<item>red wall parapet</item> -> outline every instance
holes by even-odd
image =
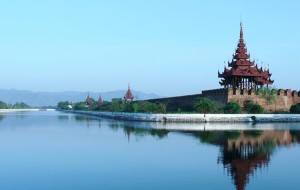
[[[292,96],[294,97],[298,97],[298,91],[294,90],[292,92]]]
[[[252,95],[257,95],[257,91],[255,89],[251,89],[250,91],[249,89],[249,93],[250,97]]]
[[[285,94],[284,90],[283,89],[279,89],[277,93],[277,95],[282,96],[286,95]]]
[[[228,93],[228,89],[220,88],[222,89],[218,89],[208,90],[202,91],[202,95],[205,96],[214,96],[227,95]]]
[[[246,96],[250,95],[249,94],[248,89],[244,88],[243,90],[242,88],[241,95]]]
[[[285,96],[289,96],[290,98],[291,94],[291,89],[288,89],[284,91]]]

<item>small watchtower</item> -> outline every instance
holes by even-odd
[[[89,95],[89,92],[88,95],[85,101],[85,103],[88,107],[89,106],[92,104],[92,101]]]
[[[130,87],[130,83],[128,86],[128,89],[124,97],[124,101],[126,102],[130,101],[128,102],[133,101],[134,97],[132,94]]]

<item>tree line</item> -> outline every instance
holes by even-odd
[[[91,103],[87,106],[85,102],[78,102],[71,105],[68,101],[60,102],[58,103],[57,108],[59,110],[78,110],[95,111],[99,111],[118,112],[122,112],[143,113],[166,113],[167,111],[166,112],[167,105],[162,103],[151,103],[147,101],[140,101],[128,102],[123,100],[119,98],[113,99],[109,102],[104,100],[102,104],[98,104],[98,102],[91,98]]]
[[[96,111],[119,112],[142,113],[167,113],[167,104],[159,103],[153,103],[146,101],[127,102],[120,99],[114,99],[110,102],[106,101],[99,105],[95,100],[91,99],[91,104],[87,106],[85,102],[78,102],[71,105],[68,101],[60,102],[58,103],[57,108],[59,110],[75,110]],[[237,102],[230,102],[225,105],[219,104],[219,103],[206,98],[201,98],[196,102],[194,106],[194,110],[189,113],[205,113],[203,114],[213,113],[238,114],[243,113],[256,114],[260,114],[264,112],[264,108],[257,103],[250,101],[246,101],[242,108]],[[175,113],[183,113],[179,111]]]
[[[23,102],[17,102],[14,104],[8,104],[2,101],[0,101],[0,109],[27,109],[31,108],[30,106]]]

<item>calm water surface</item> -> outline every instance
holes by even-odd
[[[196,124],[192,125],[186,124],[162,124],[127,122],[123,122],[55,112],[29,112],[25,113],[0,114],[0,189],[158,189],[281,189],[300,189],[298,174],[300,170],[300,124],[295,123],[285,124],[259,124],[255,125],[245,124],[216,124],[212,125]],[[180,127],[180,131],[166,130]],[[190,129],[199,129],[198,131]]]

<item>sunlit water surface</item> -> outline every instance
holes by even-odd
[[[28,112],[24,113],[0,114],[0,189],[131,189],[257,189],[299,189],[300,153],[300,123],[254,124],[173,124],[124,122],[56,112]]]

